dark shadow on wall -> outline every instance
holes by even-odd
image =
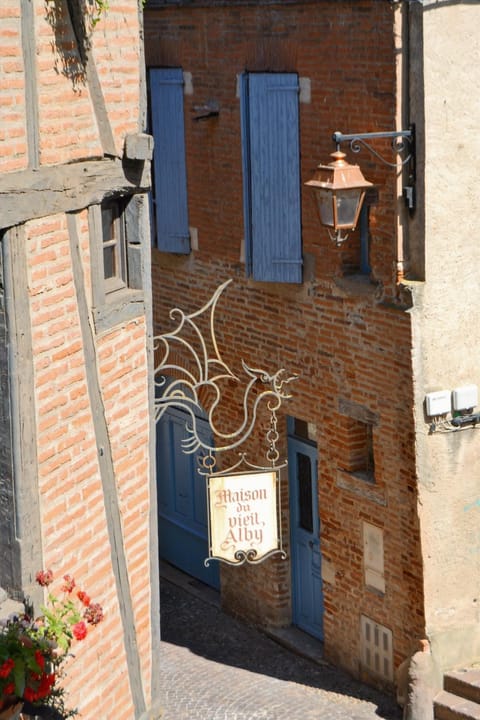
[[[78,92],[86,83],[86,61],[88,52],[91,46],[91,34],[94,28],[95,20],[87,6],[87,0],[67,0],[63,3],[56,0],[45,0],[46,17],[55,34],[55,40],[52,46],[56,71],[71,80],[74,90]]]

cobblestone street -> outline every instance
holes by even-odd
[[[164,713],[163,720],[376,720],[400,720],[401,713],[394,700],[356,682],[346,674],[324,663],[319,664],[299,656],[256,630],[226,615],[215,602],[209,602],[162,578],[161,590],[162,634],[162,692]]]

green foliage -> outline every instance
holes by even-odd
[[[39,630],[44,636],[54,638],[58,646],[63,652],[67,652],[71,644],[73,637],[71,627],[81,621],[81,615],[75,604],[70,600],[59,601],[57,597],[50,593],[48,597],[51,607],[43,606],[41,608],[43,615],[43,624]]]
[[[109,0],[94,0],[95,10],[91,17],[91,24],[93,28],[99,22],[101,18],[103,13],[106,13],[109,9]]]

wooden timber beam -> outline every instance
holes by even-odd
[[[119,194],[129,194],[148,191],[150,187],[150,161],[106,158],[55,166],[44,167],[0,175],[0,229],[16,226],[29,220],[59,213],[76,211],[101,202],[105,198]]]

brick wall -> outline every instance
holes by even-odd
[[[95,631],[95,637],[76,651],[75,667],[69,680],[70,697],[86,717],[94,717],[100,700],[110,707],[120,706],[119,717],[131,718],[133,712],[128,684],[125,680],[127,657],[122,638],[117,589],[112,567],[115,551],[111,546],[105,513],[105,496],[98,463],[96,438],[92,415],[96,411],[90,400],[85,365],[86,361],[74,284],[65,215],[56,216],[27,223],[27,255],[29,259],[29,289],[34,355],[34,390],[37,420],[38,477],[41,509],[44,565],[60,573],[69,572],[79,579],[84,578],[92,597],[101,600],[107,618]],[[144,317],[102,335],[97,341],[98,365],[108,427],[112,440],[112,454],[119,497],[138,645],[142,648],[142,666],[146,692],[150,687],[150,649],[149,518],[148,454],[149,424],[147,393],[146,332]],[[84,236],[85,277],[89,277],[88,236]],[[84,682],[93,672],[95,683]]]
[[[150,560],[150,546],[146,540],[149,534],[149,516],[151,499],[149,485],[145,481],[149,474],[149,458],[148,454],[150,422],[148,407],[145,401],[148,396],[148,384],[146,354],[146,323],[143,317],[129,323],[102,337],[98,345],[102,391],[105,399],[105,409],[108,426],[111,433],[114,467],[119,489],[119,502],[122,519],[126,553],[138,646],[143,649],[140,658],[147,697],[151,690],[150,664],[151,660],[150,597],[152,579],[148,571]]]
[[[109,324],[95,325],[96,304],[103,291],[102,238],[97,235],[89,214],[104,198],[124,194],[144,193],[147,181],[131,159],[126,178],[122,164],[126,134],[143,131],[140,20],[137,0],[118,3],[98,21],[88,43],[93,60],[86,64],[77,45],[66,4],[34,0],[28,13],[18,0],[7,0],[0,10],[0,114],[0,218],[6,194],[18,187],[9,227],[1,226],[2,252],[14,290],[4,303],[3,282],[0,282],[0,379],[2,392],[0,473],[2,489],[2,507],[11,502],[6,492],[15,479],[18,528],[10,507],[8,533],[2,525],[2,548],[17,534],[21,547],[14,585],[2,564],[0,583],[40,600],[34,581],[35,570],[50,567],[59,579],[68,572],[104,607],[105,619],[75,651],[75,657],[67,671],[68,706],[76,706],[84,719],[101,716],[129,720],[142,716],[151,706],[155,696],[154,657],[158,641],[158,570],[154,566],[156,533],[151,534],[152,507],[150,452],[148,285],[145,270],[149,261],[147,226],[141,219],[135,227],[135,248],[143,253],[142,273],[137,271],[135,290],[125,289],[123,305],[135,294],[134,311],[117,314]],[[13,478],[9,434],[14,419],[19,427],[18,477]],[[9,339],[16,366],[7,366],[5,317],[12,319],[13,335]],[[11,409],[8,404],[10,387],[19,390],[19,401]],[[142,299],[139,284],[148,287]],[[28,104],[36,111],[27,118]],[[37,523],[38,537],[31,529]]]
[[[25,113],[24,80],[22,46],[18,41],[21,26],[20,5],[19,0],[6,0],[0,9],[0,116],[0,171],[5,172],[23,169],[27,166],[27,155]]]
[[[87,81],[87,76],[78,58],[73,57],[69,42],[71,38],[71,23],[64,4],[58,4],[46,14],[44,4],[36,4],[36,20],[38,28],[37,47],[39,55],[39,108],[41,139],[40,148],[42,163],[51,164],[70,161],[87,156],[103,155],[95,117],[91,104],[97,102]],[[140,96],[139,74],[140,60],[140,39],[138,31],[137,9],[135,3],[125,2],[109,9],[108,13],[102,14],[95,28],[91,52],[95,60],[105,108],[114,136],[118,155],[122,154],[124,133],[137,131]]]
[[[246,278],[242,259],[243,225],[240,114],[236,89],[237,75],[247,70],[293,72],[311,81],[311,101],[300,104],[301,181],[309,180],[317,163],[326,161],[333,150],[330,134],[336,129],[350,131],[392,130],[396,89],[391,8],[385,3],[367,1],[259,4],[189,3],[188,9],[167,7],[146,12],[146,65],[179,67],[192,74],[193,94],[184,95],[189,208],[189,224],[198,230],[198,249],[185,258],[153,251],[153,286],[156,329],[162,333],[169,327],[168,312],[173,305],[190,311],[202,306],[220,282],[233,277],[216,317],[219,343],[226,360],[241,374],[239,360],[272,370],[283,367],[299,375],[285,412],[316,426],[325,611],[325,649],[328,657],[360,675],[360,614],[364,614],[392,629],[396,666],[409,654],[415,637],[423,636],[422,586],[417,523],[413,423],[410,318],[396,297],[394,207],[394,174],[364,154],[360,161],[365,176],[379,186],[380,201],[371,210],[371,278],[347,275],[352,265],[358,264],[358,236],[354,235],[341,249],[335,248],[317,221],[311,197],[302,190],[302,219],[304,282],[300,286],[256,283]],[[225,606],[261,625],[287,625],[291,617],[290,561],[271,560],[252,568],[222,568],[222,599]],[[345,454],[345,421],[349,413],[376,418],[373,433],[375,483],[369,483],[350,472]],[[381,595],[367,588],[364,581],[362,527],[364,520],[384,529],[386,593]],[[194,123],[192,109],[212,98],[221,106],[218,118]],[[286,549],[289,535],[288,483],[283,484],[282,512]],[[263,441],[259,433],[249,445],[254,458],[261,455]],[[225,422],[239,423],[233,405],[225,408]],[[286,452],[286,428],[283,422],[283,448]]]

